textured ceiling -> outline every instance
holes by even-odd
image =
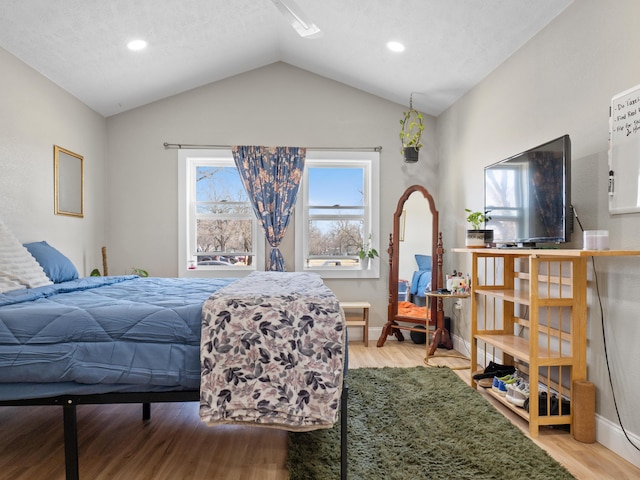
[[[1,0],[0,5],[0,46],[8,51],[104,116],[108,116],[212,82],[278,61],[282,61],[407,106],[412,91],[414,107],[433,115],[439,114],[480,81],[538,32],[574,0],[296,0],[297,4],[324,33],[319,39],[300,38],[270,0]],[[129,52],[124,45],[136,36],[146,39],[150,46],[142,52]],[[384,45],[390,40],[399,40],[406,45],[406,51],[400,54],[389,52]]]

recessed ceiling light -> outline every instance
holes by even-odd
[[[396,41],[390,41],[386,44],[388,49],[394,52],[401,52],[405,50],[405,46],[401,43]]]
[[[136,39],[129,42],[127,45],[128,48],[133,51],[138,51],[143,49],[147,47],[147,42],[143,40],[140,39]]]

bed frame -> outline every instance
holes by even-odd
[[[177,402],[200,402],[200,390],[190,390],[188,391],[156,392],[124,393],[111,393],[87,395],[65,395],[53,397],[27,399],[8,401],[0,401],[0,406],[34,406],[57,405],[62,407],[63,413],[65,464],[66,480],[79,480],[79,465],[76,405],[141,403],[143,407],[143,420],[149,420],[151,415],[150,403]],[[343,383],[340,408],[340,428],[341,480],[347,480],[347,419],[348,385]]]

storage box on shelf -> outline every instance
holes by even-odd
[[[528,378],[530,395],[527,409],[516,406],[491,389],[486,389],[502,403],[529,422],[529,432],[532,437],[537,436],[540,425],[573,425],[572,382],[586,380],[587,258],[591,256],[611,256],[640,255],[640,251],[597,251],[554,249],[478,249],[460,248],[452,251],[472,254],[471,357],[471,365],[481,368],[491,361],[516,366],[520,374]],[[476,388],[476,382],[471,378],[471,385]]]

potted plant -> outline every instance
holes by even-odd
[[[493,242],[493,230],[484,229],[480,228],[488,221],[492,218],[488,215],[490,211],[473,211],[469,209],[464,209],[467,214],[466,221],[471,224],[472,229],[466,230],[466,241],[465,245],[468,247],[484,247]]]
[[[142,269],[136,268],[132,268],[131,274],[133,275],[137,275],[140,277],[148,277],[149,275],[147,271]],[[98,268],[96,268],[91,271],[90,276],[94,277],[98,277],[103,276]]]
[[[366,243],[362,242],[358,245],[358,256],[360,260],[360,263],[363,268],[368,269],[370,265],[371,260],[379,256],[379,255],[376,249],[372,247],[372,236],[370,233],[368,239]]]
[[[419,150],[423,146],[421,142],[421,136],[424,130],[424,115],[416,110],[412,106],[412,98],[410,98],[410,106],[409,110],[403,113],[403,117],[400,121],[401,128],[399,135],[402,145],[402,151],[406,163],[414,163],[418,161]]]

